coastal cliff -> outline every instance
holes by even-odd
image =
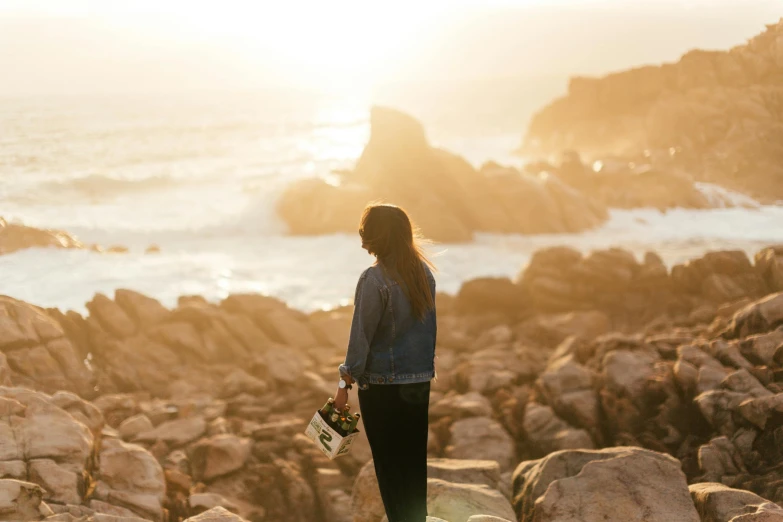
[[[698,180],[711,182],[746,193],[765,201],[774,201],[783,198],[783,19],[747,42],[728,51],[695,50],[687,53],[678,62],[655,66],[651,65],[611,74],[601,78],[575,77],[570,82],[567,95],[552,102],[533,117],[526,134],[521,151],[527,156],[546,157],[572,150],[592,159],[617,156],[648,161],[665,169],[680,168]]]

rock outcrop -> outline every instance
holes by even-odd
[[[456,307],[461,313],[512,315],[507,320],[516,322],[518,333],[534,338],[547,340],[546,344],[555,345],[570,335],[592,338],[612,330],[636,331],[647,326],[661,330],[678,326],[688,326],[720,319],[718,326],[727,326],[726,322],[732,313],[747,303],[777,290],[781,269],[776,252],[779,247],[770,247],[757,254],[758,261],[755,266],[744,251],[724,251],[707,253],[703,257],[675,266],[669,271],[657,254],[649,251],[640,262],[630,252],[616,248],[594,251],[586,255],[567,247],[552,247],[537,251],[517,279],[476,280],[463,285],[456,299]],[[500,295],[500,299],[492,301],[492,295]]]
[[[682,170],[702,181],[713,182],[767,201],[783,198],[783,79],[783,21],[768,26],[765,32],[726,52],[694,50],[684,55],[679,62],[655,66],[647,66],[617,73],[601,78],[572,78],[566,96],[555,101],[535,115],[530,124],[523,146],[526,155],[550,155],[573,149],[598,160],[608,154],[648,160],[657,168]]]
[[[81,242],[71,234],[65,231],[52,229],[40,229],[16,223],[10,223],[0,215],[0,255],[7,254],[30,248],[86,249],[100,253],[128,253],[128,248],[120,245],[116,245],[105,248],[95,244],[88,245]],[[147,253],[156,253],[151,251]]]
[[[553,176],[545,177],[534,176],[488,163],[479,172],[462,158],[430,146],[420,123],[409,116],[390,109],[375,107],[371,114],[371,137],[353,172],[343,174],[339,182],[330,184],[325,181],[312,179],[293,184],[286,190],[278,204],[277,211],[288,225],[291,233],[310,235],[340,232],[355,233],[358,228],[358,217],[367,203],[381,199],[394,201],[409,210],[426,236],[442,242],[461,242],[470,240],[475,232],[522,233],[526,234],[576,232],[598,226],[607,218],[606,210]]]
[[[64,248],[71,249],[81,249],[86,247],[75,238],[66,232],[57,230],[46,230],[8,222],[0,216],[0,255],[10,253],[27,248],[38,247]]]

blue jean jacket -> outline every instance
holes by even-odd
[[[342,377],[348,376],[358,383],[360,389],[365,389],[371,384],[399,384],[425,382],[430,380],[435,376],[434,364],[437,329],[436,310],[429,310],[423,320],[417,320],[412,314],[410,303],[400,285],[386,274],[381,266],[374,265],[363,272],[358,282],[354,302],[354,311],[345,363],[338,368]],[[425,267],[433,297],[436,291],[435,279],[429,267]]]

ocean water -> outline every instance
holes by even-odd
[[[111,295],[116,288],[131,288],[155,297],[171,307],[181,295],[198,294],[215,301],[233,292],[259,292],[280,297],[296,308],[312,310],[350,302],[358,273],[371,262],[356,236],[287,237],[273,205],[286,184],[305,177],[327,176],[335,169],[351,168],[369,136],[369,99],[360,97],[270,93],[202,95],[0,99],[0,216],[33,226],[65,229],[88,243],[127,245],[132,251],[125,256],[76,251],[31,249],[0,257],[0,293],[45,306],[84,311],[84,305],[97,291]],[[455,293],[463,281],[483,275],[516,275],[538,247],[565,244],[584,250],[620,245],[640,255],[654,249],[671,265],[715,249],[740,248],[751,254],[764,245],[783,242],[783,206],[749,206],[746,198],[729,194],[745,207],[695,211],[677,209],[664,214],[654,210],[613,211],[604,227],[580,234],[527,236],[480,235],[468,245],[430,245],[439,267],[439,289]],[[476,104],[455,114],[453,99],[439,105],[432,101],[403,107],[421,118],[433,143],[462,155],[477,166],[489,159],[518,166],[523,161],[511,153],[520,141],[532,105],[510,113],[501,105]],[[727,196],[718,186],[701,186],[708,194]],[[142,253],[152,243],[162,248],[159,254]]]

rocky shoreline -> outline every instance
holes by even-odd
[[[95,244],[84,244],[71,234],[63,230],[49,229],[42,229],[9,222],[0,215],[0,255],[9,254],[29,248],[46,248],[88,250],[98,253],[127,253],[129,248],[119,245],[105,247]],[[157,245],[150,245],[144,253],[156,253],[161,250]]]
[[[654,252],[640,261],[618,248],[583,255],[565,247],[539,251],[516,280],[484,278],[466,283],[457,296],[439,295],[438,375],[431,398],[429,493],[431,514],[449,522],[504,520],[536,521],[617,520],[782,521],[783,453],[783,246],[764,248],[752,261],[742,252],[714,252],[668,271]],[[343,358],[351,308],[303,314],[270,297],[236,294],[215,305],[199,297],[182,297],[174,310],[134,291],[118,290],[113,299],[99,294],[88,304],[89,315],[41,308],[0,296],[0,517],[4,520],[154,521],[205,520],[381,522],[383,512],[373,479],[367,442],[360,440],[350,455],[329,462],[302,433],[313,413],[334,390],[335,370]]]
[[[783,199],[783,108],[781,102],[783,91],[783,19],[748,41],[727,51],[694,50],[687,53],[677,62],[622,71],[600,78],[575,77],[571,80],[567,95],[554,101],[534,116],[530,124],[521,150],[526,155],[536,157],[557,156],[568,149],[595,160],[620,156],[631,162],[650,162],[658,169],[683,171],[701,181],[711,182],[752,196],[764,202],[774,202]]]
[[[373,107],[370,117],[371,129],[370,139],[352,171],[335,174],[335,180],[311,179],[295,182],[285,190],[277,205],[277,212],[294,235],[314,235],[340,232],[355,233],[357,229],[357,218],[368,203],[377,200],[393,201],[411,212],[426,237],[442,242],[469,242],[476,232],[515,233],[525,234],[578,232],[599,226],[608,216],[606,209],[554,177],[546,178],[523,174],[514,169],[491,163],[478,170],[461,157],[430,145],[422,124],[409,115],[389,108]]]
[[[414,214],[424,235],[436,241],[454,243],[471,241],[476,233],[554,234],[580,232],[600,227],[608,218],[608,208],[655,208],[663,211],[674,208],[699,209],[733,207],[738,203],[717,191],[707,195],[697,186],[687,170],[671,165],[662,165],[644,157],[607,162],[599,169],[583,164],[577,153],[567,153],[557,165],[540,161],[528,163],[522,170],[488,161],[477,170],[462,157],[429,145],[423,125],[409,115],[385,107],[374,107],[371,112],[371,137],[353,170],[333,174],[330,179],[309,179],[297,181],[287,187],[277,203],[277,212],[292,235],[314,235],[357,232],[357,219],[368,202],[390,199]],[[756,202],[747,197],[744,205],[757,206]]]

